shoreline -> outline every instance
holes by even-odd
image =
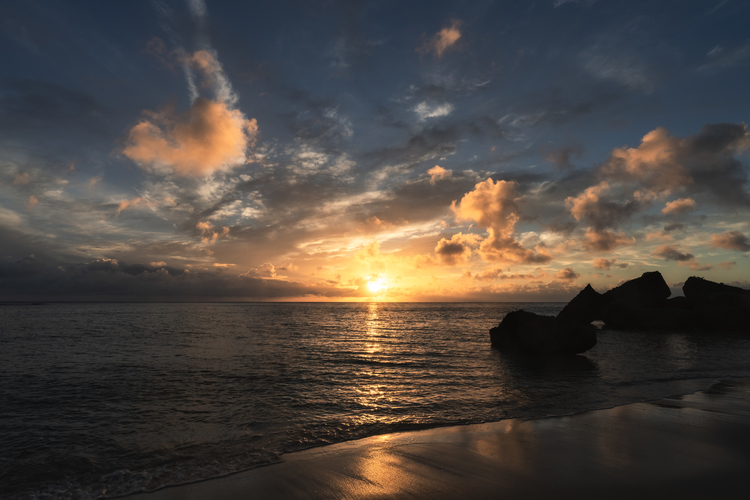
[[[524,419],[518,418],[487,423],[451,426],[386,434],[283,454],[281,461],[224,476],[120,497],[136,500],[168,500],[180,498],[416,498],[490,498],[503,494],[519,496],[535,495],[554,498],[606,496],[620,498],[638,495],[696,498],[740,498],[744,489],[743,472],[750,469],[750,378],[722,378],[695,392],[564,415]]]

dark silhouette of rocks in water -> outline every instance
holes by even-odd
[[[592,321],[601,320],[607,329],[650,331],[681,331],[698,329],[722,331],[750,332],[750,290],[726,285],[691,276],[683,286],[684,297],[669,298],[671,291],[659,272],[654,270],[601,294],[595,291],[589,283],[556,317],[539,315],[521,310],[509,313],[498,326],[490,330],[491,344],[501,350],[516,351],[528,354],[577,354],[592,348],[596,343],[596,329],[591,325]]]
[[[750,290],[714,282],[696,277],[690,277],[683,286],[683,292],[699,328],[723,331],[733,331],[750,333]]]
[[[501,350],[516,351],[526,354],[558,354],[571,355],[583,352],[593,347],[596,343],[596,337],[595,328],[590,324],[582,324],[570,323],[551,316],[545,316],[521,310],[508,313],[500,324],[490,330],[490,337],[493,346]]]

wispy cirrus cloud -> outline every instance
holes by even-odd
[[[447,116],[452,112],[454,108],[452,104],[448,103],[434,104],[423,101],[414,108],[414,112],[416,112],[420,120],[424,121],[428,118],[433,118]]]

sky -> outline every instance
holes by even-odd
[[[0,289],[0,300],[485,301],[566,301],[588,283],[601,292],[648,271],[660,270],[676,295],[689,275],[750,287],[750,135],[747,124],[750,107],[750,3],[745,0],[667,1],[566,0],[510,1],[275,1],[161,0],[129,2],[6,0],[0,6]]]

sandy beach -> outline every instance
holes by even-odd
[[[499,422],[383,435],[284,455],[280,463],[221,478],[128,497],[133,500],[289,498],[302,499],[363,499],[402,498],[429,499],[508,498],[723,498],[746,498],[750,465],[750,379],[732,379],[720,381],[707,391],[566,416],[527,420],[513,419]]]

